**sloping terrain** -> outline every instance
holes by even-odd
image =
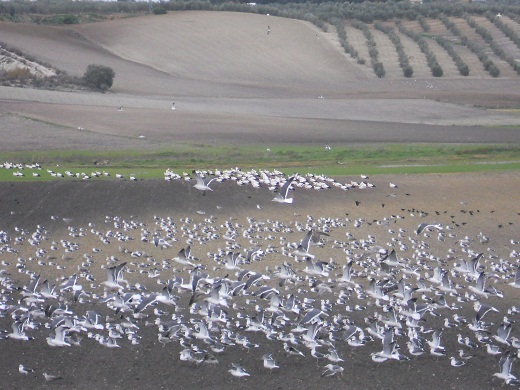
[[[470,68],[470,76],[464,78],[452,70],[453,62],[448,55],[436,56],[447,75],[434,79],[418,46],[411,38],[399,33],[415,72],[412,78],[405,78],[399,66],[395,48],[386,35],[369,25],[377,39],[380,57],[388,76],[379,80],[372,71],[364,34],[346,23],[347,39],[367,63],[361,64],[344,52],[333,29],[323,32],[307,22],[255,14],[187,11],[158,16],[147,16],[65,27],[56,27],[27,24],[0,23],[1,39],[31,56],[74,75],[82,75],[87,65],[93,63],[111,66],[116,72],[114,85],[108,94],[88,93],[71,93],[0,87],[0,116],[11,124],[11,129],[4,129],[3,150],[58,149],[124,149],[174,147],[184,143],[232,145],[265,144],[267,148],[277,144],[312,144],[325,142],[335,145],[380,142],[516,142],[516,128],[502,128],[520,123],[517,113],[490,112],[480,107],[517,107],[520,100],[520,78],[510,70],[509,77],[492,78],[474,54],[466,47],[453,43]],[[438,35],[457,40],[438,19],[429,19],[430,36]],[[29,120],[31,130],[41,126],[40,138],[25,128]],[[406,23],[409,29],[420,30],[419,23]],[[493,126],[492,130],[485,128],[475,130],[473,126]],[[137,139],[140,134],[146,134],[146,141]],[[106,142],[95,141],[102,134]],[[178,110],[171,111],[173,100]],[[124,106],[121,113],[114,108]]]
[[[346,63],[336,49],[326,41],[320,40],[314,28],[301,21],[279,18],[263,15],[232,13],[225,12],[213,13],[180,12],[158,17],[151,16],[80,26],[78,32],[123,58],[147,65],[177,77],[244,85],[292,87],[295,83],[305,82],[310,86],[321,87],[337,83],[343,83],[356,79],[361,74]]]
[[[364,35],[361,31],[351,27],[349,21],[345,22],[348,43],[366,63],[360,64],[343,51],[333,28],[324,33],[308,22],[265,15],[227,12],[182,11],[158,16],[153,15],[104,21],[96,23],[57,27],[6,23],[0,23],[0,33],[3,40],[32,56],[76,76],[81,76],[89,63],[97,63],[111,66],[117,73],[112,91],[137,95],[176,97],[301,97],[314,98],[318,96],[345,97],[357,86],[361,89],[371,88],[374,81],[379,82],[384,90],[384,82],[378,80],[372,69]],[[510,65],[493,54],[487,43],[461,18],[450,18],[462,33],[482,47],[500,70],[499,78],[493,78],[483,67],[476,55],[460,43],[460,39],[447,29],[439,19],[427,18],[430,31],[424,32],[417,21],[401,21],[405,27],[424,36],[444,71],[444,76],[438,79],[492,80],[511,79],[514,87],[520,78]],[[394,46],[384,34],[368,24],[377,42],[379,59],[386,71],[385,80],[406,80],[400,68]],[[413,79],[434,80],[424,54],[420,50],[416,42],[395,28],[414,71]],[[461,76],[456,69],[452,58],[434,41],[435,36],[449,39],[470,70],[469,77]],[[515,57],[520,50],[484,17],[477,17],[476,21],[490,30],[498,43]],[[417,94],[402,90],[395,83],[391,86],[393,96],[440,98],[438,94],[431,96],[431,91],[421,91]],[[464,93],[458,84],[455,90],[449,82],[441,86],[447,95]],[[505,23],[518,29],[515,21],[504,18]],[[489,105],[483,93],[479,105]],[[474,104],[475,97],[470,93],[470,104]],[[483,85],[482,90],[488,91],[489,87]],[[393,26],[393,20],[384,23]],[[499,88],[505,95],[509,93]]]
[[[24,51],[72,74],[81,75],[89,63],[102,63],[112,67],[116,73],[114,91],[147,93],[154,94],[220,96],[250,94],[247,88],[272,89],[283,94],[314,90],[313,95],[327,94],[350,81],[365,77],[361,71],[344,59],[344,55],[326,39],[319,39],[322,34],[308,23],[296,20],[249,14],[217,12],[178,12],[158,17],[148,16],[67,27],[20,26],[4,23],[0,24],[0,34],[13,45]]]

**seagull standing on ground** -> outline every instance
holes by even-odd
[[[23,364],[19,364],[19,372],[25,375],[27,375],[29,373],[34,371],[34,370],[23,366]]]
[[[232,375],[237,377],[242,378],[240,377],[250,376],[250,374],[246,372],[246,371],[241,365],[234,363],[232,363],[233,368],[228,370]]]

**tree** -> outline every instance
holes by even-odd
[[[83,80],[86,86],[90,87],[90,88],[104,91],[108,90],[112,86],[115,73],[113,69],[109,67],[101,65],[89,64],[83,76]]]

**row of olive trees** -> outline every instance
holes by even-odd
[[[168,11],[195,10],[205,10],[261,13],[308,20],[322,28],[325,22],[331,23],[334,18],[349,19],[356,19],[368,23],[378,20],[382,21],[396,19],[415,20],[421,17],[430,17],[435,18],[443,14],[458,17],[466,13],[477,15],[482,15],[488,12],[516,15],[520,15],[520,7],[518,3],[509,4],[505,1],[497,2],[475,2],[471,3],[455,2],[426,2],[422,4],[413,4],[403,1],[374,2],[366,1],[361,2],[327,1],[316,0],[312,1],[298,2],[283,0],[258,0],[256,6],[249,6],[246,1],[240,2],[217,0],[173,0],[155,3],[153,8]],[[42,15],[65,14],[73,15],[84,14],[101,14],[142,13],[151,12],[147,2],[120,1],[114,2],[85,1],[41,0],[28,2],[22,1],[0,2],[0,15],[7,15],[13,17],[17,15]]]
[[[354,59],[356,59],[358,64],[365,64],[365,59],[361,58],[358,51],[350,45],[348,41],[345,26],[343,20],[337,19],[334,24],[341,45],[346,53],[347,53]]]
[[[405,28],[403,24],[399,20],[396,23],[400,32],[408,36],[414,40],[418,45],[421,51],[426,57],[428,66],[429,66],[434,77],[442,77],[443,73],[443,69],[438,62],[435,55],[431,50],[425,38],[421,35],[409,29]]]
[[[454,62],[459,72],[462,76],[468,76],[470,72],[468,65],[465,63],[458,53],[449,40],[439,36],[435,37],[435,39],[440,46],[450,55]]]
[[[484,48],[477,44],[476,42],[472,41],[460,31],[454,22],[444,15],[441,15],[439,18],[449,31],[451,31],[455,36],[459,37],[461,44],[467,47],[476,55],[483,65],[484,69],[489,72],[492,77],[499,77],[500,71],[493,62],[487,55]]]
[[[368,25],[363,22],[358,20],[355,20],[351,22],[353,27],[361,30],[366,38],[366,44],[368,48],[370,58],[372,67],[377,77],[381,78],[385,77],[386,73],[383,64],[379,60],[379,53],[376,47],[376,43],[372,33]]]
[[[409,57],[405,51],[400,39],[393,28],[384,24],[376,22],[374,25],[376,29],[380,30],[387,35],[394,45],[398,54],[399,64],[403,72],[403,75],[408,78],[412,77],[413,73],[413,69],[409,62]]]
[[[498,17],[494,14],[488,11],[485,15],[497,28],[513,42],[514,42],[517,47],[520,48],[520,36],[512,27],[505,23]]]
[[[426,20],[426,19],[424,16],[420,15],[417,20],[418,20],[420,26],[423,30],[425,32],[429,32],[430,30],[430,26]]]
[[[477,33],[482,37],[492,50],[495,55],[496,55],[506,62],[520,75],[520,63],[517,62],[514,57],[513,57],[506,52],[503,47],[496,42],[491,32],[483,26],[481,24],[477,24],[475,20],[466,14],[464,17],[470,27],[474,28],[476,33]]]
[[[459,72],[463,76],[469,76],[469,68],[467,64],[463,60],[453,46],[450,41],[440,36],[434,36],[434,38],[439,45],[448,53],[454,62]],[[424,32],[430,32],[430,26],[424,17],[422,17],[418,20],[420,25]]]

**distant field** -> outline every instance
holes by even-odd
[[[422,35],[427,41],[444,71],[443,77],[433,77],[418,44],[397,30],[393,21],[383,22],[397,31],[414,71],[413,78],[404,77],[391,40],[372,23],[367,25],[375,38],[380,59],[388,73],[384,78],[377,78],[371,68],[364,34],[347,20],[345,26],[348,43],[367,61],[361,63],[345,53],[339,44],[336,29],[330,25],[325,33],[306,21],[247,13],[186,11],[60,27],[0,22],[1,39],[32,56],[75,75],[81,75],[89,62],[111,66],[116,72],[115,84],[108,94],[33,91],[25,89],[0,88],[2,131],[1,160],[63,164],[63,168],[94,170],[105,160],[126,174],[139,172],[141,177],[160,177],[165,168],[187,169],[219,165],[324,171],[333,174],[348,172],[438,172],[518,169],[520,78],[507,63],[489,54],[500,69],[500,77],[493,77],[483,69],[480,61],[436,18],[426,18],[427,32],[418,21],[403,21],[403,27]],[[438,37],[450,40],[469,67],[469,76],[459,75],[452,59],[436,41]],[[520,57],[519,48],[483,16],[476,21],[485,26],[509,54]],[[484,47],[487,43],[479,40],[463,18],[449,18],[467,35]],[[505,22],[519,30],[517,21],[504,18]],[[325,153],[325,145],[333,146],[330,153]],[[114,109],[123,106],[121,113]]]
[[[187,148],[176,150],[164,150],[160,152],[127,151],[123,153],[77,152],[52,151],[4,153],[4,157],[9,161],[17,161],[26,163],[37,162],[41,164],[41,168],[24,167],[7,169],[0,167],[0,181],[94,180],[161,179],[165,177],[165,170],[170,170],[180,175],[193,169],[206,169],[210,167],[225,169],[237,166],[243,169],[278,169],[288,174],[297,173],[304,174],[308,172],[336,176],[359,174],[389,174],[471,172],[488,171],[507,171],[520,169],[520,147],[493,145],[471,146],[412,145],[361,146],[357,147],[339,146],[330,149],[321,147],[299,147],[281,146],[270,149],[259,147],[228,148],[222,147],[211,148],[207,147]]]

